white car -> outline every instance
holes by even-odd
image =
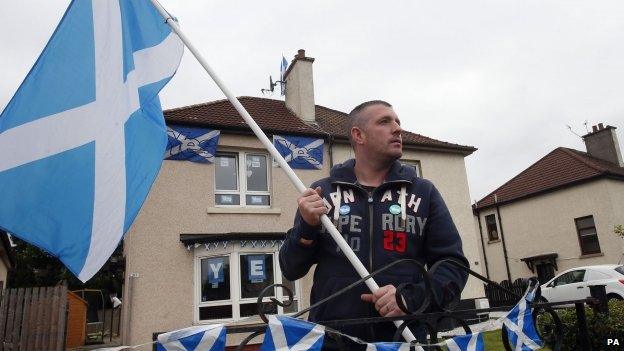
[[[606,285],[607,299],[613,299],[624,300],[624,266],[620,265],[594,265],[569,269],[559,274],[542,286],[541,291],[542,296],[549,302],[555,302],[584,299],[591,295],[589,286],[594,285]]]

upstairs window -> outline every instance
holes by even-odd
[[[602,252],[601,251],[595,225],[594,220],[592,215],[584,217],[576,218],[575,221],[581,253],[583,255],[593,254]]]
[[[417,177],[422,178],[422,175],[421,164],[419,160],[401,160],[401,162],[405,165],[412,167],[416,172]]]
[[[271,203],[270,199],[268,158],[266,154],[247,152],[235,152],[231,153],[219,153],[215,158],[215,204],[218,206],[260,206],[269,207]]]
[[[498,230],[496,218],[495,214],[493,214],[485,216],[486,228],[488,236],[488,240],[490,241],[494,241],[499,240]]]

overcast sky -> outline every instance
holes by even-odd
[[[624,1],[394,1],[386,2],[372,1],[201,1],[161,0],[162,4],[178,18],[186,34],[236,95],[261,96],[260,89],[267,88],[268,76],[278,77],[282,53],[289,62],[299,48],[306,49],[307,56],[314,57],[315,103],[346,112],[361,101],[383,99],[393,103],[405,129],[444,141],[474,146],[480,150],[465,159],[472,201],[481,198],[557,147],[564,146],[585,151],[582,141],[565,127],[569,123],[578,134],[585,134],[584,121],[590,126],[600,122],[618,127],[620,141],[624,137]],[[5,26],[0,33],[0,108],[4,108],[45,45],[69,3],[65,0],[1,0],[0,22]],[[187,50],[177,74],[161,94],[162,107],[171,108],[220,99],[223,95]]]

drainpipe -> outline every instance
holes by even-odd
[[[482,225],[480,219],[480,213],[477,207],[476,200],[475,203],[475,210],[478,220],[479,228],[480,238],[482,249],[483,254],[486,273],[486,278],[490,279],[489,271],[489,267],[487,258],[487,254],[485,248],[482,230]]]
[[[328,140],[329,146],[328,144],[329,150],[328,149],[329,155],[329,165],[331,171],[331,167],[332,169],[334,165],[333,156],[333,152],[334,138],[331,134],[327,133],[328,135]]]
[[[495,202],[499,225],[500,226],[501,238],[502,243],[505,262],[507,275],[509,283],[512,283],[509,265],[509,261],[505,238],[503,228],[502,220],[496,194],[494,194],[494,198]]]

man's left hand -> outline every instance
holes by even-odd
[[[396,299],[396,288],[392,285],[387,285],[380,288],[372,294],[362,294],[361,299],[366,302],[374,303],[376,309],[382,317],[388,317],[401,316],[406,314],[398,307]]]

